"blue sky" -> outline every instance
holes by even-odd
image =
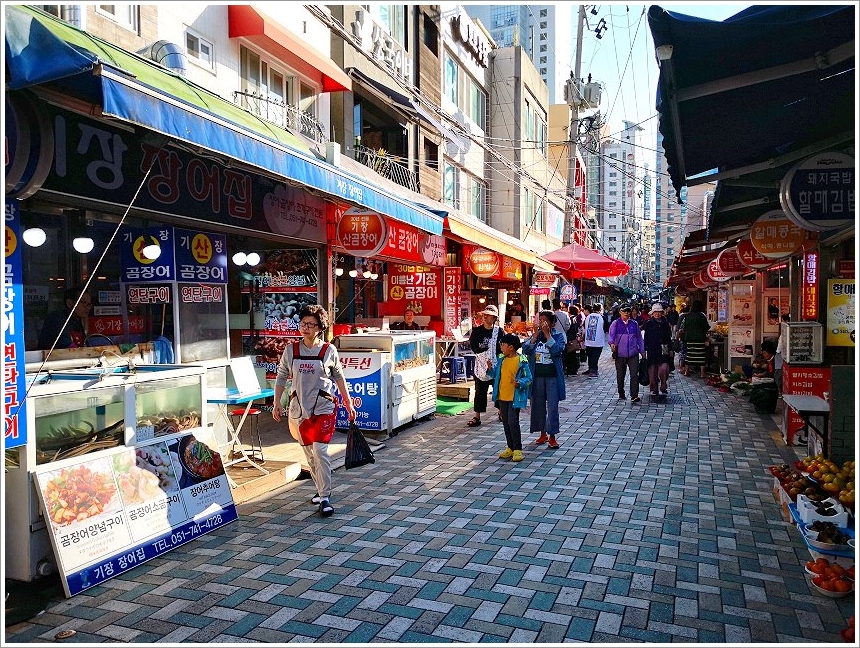
[[[611,135],[622,131],[624,119],[641,125],[640,142],[643,146],[652,147],[656,144],[658,122],[655,99],[659,70],[655,57],[653,42],[647,20],[648,5],[621,4],[612,2],[607,4],[590,5],[587,13],[588,25],[584,34],[581,73],[585,80],[590,72],[593,81],[603,83],[603,94],[600,108],[605,121],[609,123]],[[723,20],[747,8],[750,4],[724,3],[684,3],[662,2],[657,5],[670,11],[715,20]],[[600,40],[592,32],[602,17],[608,27]],[[592,6],[597,9],[597,15],[593,15],[590,10]],[[569,67],[574,68],[574,60]]]

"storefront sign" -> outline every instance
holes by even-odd
[[[721,251],[717,257],[716,262],[719,269],[725,276],[730,277],[740,276],[749,272],[749,268],[744,264],[740,257],[737,246]]]
[[[167,285],[158,286],[154,285],[135,286],[133,285],[126,288],[127,303],[130,305],[155,304],[167,304],[171,302],[171,287]]]
[[[4,384],[3,392],[4,408],[4,448],[9,449],[25,445],[27,441],[24,321],[24,300],[22,262],[21,263],[20,213],[19,202],[14,199],[5,199],[5,229],[2,328],[3,332],[3,362]]]
[[[755,270],[765,269],[774,263],[774,260],[764,256],[755,249],[750,239],[743,239],[737,244],[738,255],[741,261],[748,269]]]
[[[66,596],[73,596],[237,519],[236,509],[212,431],[203,429],[182,436],[103,451],[95,458],[84,457],[46,464],[35,469],[35,478],[50,538],[62,577]]]
[[[830,367],[808,367],[796,365],[792,366],[784,361],[782,376],[782,390],[785,395],[805,395],[823,397],[825,392],[830,392],[831,372]],[[800,431],[805,425],[801,417],[791,408],[784,405],[782,409],[782,423],[783,439],[792,440],[798,438]]]
[[[489,45],[482,33],[478,30],[467,16],[464,20],[462,15],[452,17],[450,22],[453,36],[457,40],[461,42],[480,66],[485,68],[488,67],[488,61]]]
[[[827,287],[827,319],[826,346],[842,346],[851,347],[855,346],[855,319],[856,315],[855,288],[855,279],[829,279]]]
[[[387,68],[393,75],[407,82],[411,81],[412,62],[410,57],[401,44],[391,35],[386,27],[378,23],[373,19],[368,11],[362,9],[355,12],[355,20],[350,25],[361,49]]]
[[[195,281],[209,283],[227,284],[227,261],[226,236],[222,234],[205,233],[198,231],[174,228],[173,236],[175,252],[176,275],[177,281]]]
[[[88,333],[91,335],[95,334],[104,335],[110,337],[127,334],[143,334],[145,331],[145,321],[143,316],[128,316],[129,328],[126,330],[121,314],[113,316],[93,316],[89,317],[87,323]]]
[[[462,270],[457,266],[444,268],[443,273],[444,288],[443,299],[444,336],[450,336],[453,328],[459,328],[460,322],[460,305],[462,294]]]
[[[384,246],[375,254],[378,256],[401,261],[412,264],[430,265],[443,267],[445,263],[446,246],[444,237],[440,235],[432,235],[424,232],[413,226],[391,219],[385,219],[388,232]]]
[[[713,259],[708,265],[706,269],[706,274],[708,278],[719,283],[728,281],[731,277],[723,272],[720,268],[716,259]]]
[[[783,210],[771,210],[759,217],[750,228],[750,240],[754,249],[763,256],[772,259],[783,258],[789,256],[801,248],[806,237],[806,232],[794,222],[788,218]]]
[[[560,292],[559,298],[563,301],[569,302],[575,300],[577,296],[577,290],[575,286],[571,283],[567,283],[562,286]]]
[[[352,402],[356,411],[355,422],[359,429],[375,431],[386,429],[387,425],[386,416],[394,416],[388,410],[387,386],[390,380],[391,363],[395,360],[387,354],[387,366],[383,368],[383,356],[382,352],[344,349],[339,352],[339,358]],[[345,407],[337,407],[336,427],[342,429],[349,428],[348,416]]]
[[[501,268],[501,264],[500,255],[493,251],[478,247],[464,246],[464,258],[465,270],[481,278],[489,278],[498,274]]]
[[[53,167],[41,188],[54,193],[82,197],[124,209],[133,202],[135,209],[164,213],[264,232],[270,232],[318,243],[326,243],[324,200],[301,189],[287,186],[261,174],[250,173],[171,147],[155,148],[144,141],[142,131],[133,132],[43,103],[53,129],[56,152]],[[361,191],[342,181],[339,185],[332,173],[332,194],[352,199],[350,190]],[[138,194],[138,183],[148,171],[147,180]]]
[[[559,274],[558,272],[535,271],[533,274],[533,282],[536,286],[549,288],[556,284]]]
[[[551,293],[551,288],[545,287],[540,287],[532,286],[529,291],[529,295],[537,297],[548,297]]]
[[[407,308],[411,308],[416,314],[434,317],[440,317],[442,313],[442,270],[435,268],[403,265],[388,263],[388,290],[389,312],[400,314]]]
[[[5,97],[5,194],[7,199],[17,198],[24,199],[36,193],[41,187],[51,169],[54,149],[53,131],[50,120],[41,103],[30,99],[30,96],[18,93],[7,93]]]
[[[855,278],[855,260],[841,260],[837,262],[837,273],[840,278],[851,279]]]
[[[855,221],[856,215],[856,204],[855,200],[856,178],[855,159],[842,153],[830,151],[816,154],[800,162],[785,175],[780,185],[780,203],[789,219],[805,230],[820,231],[837,228]]]
[[[727,286],[723,286],[718,287],[717,296],[717,321],[721,323],[726,322],[728,318],[728,314],[729,292]]]
[[[817,321],[819,312],[818,302],[819,298],[819,255],[817,251],[811,251],[805,253],[803,257],[802,279],[801,286],[801,320],[808,321]]]
[[[344,212],[338,224],[337,233],[339,243],[351,256],[370,257],[375,256],[388,244],[388,226],[385,217],[375,212],[357,208],[350,208]]]
[[[121,281],[128,283],[155,282],[172,281],[176,279],[175,268],[173,228],[169,226],[163,226],[144,229],[124,229],[120,236]],[[161,247],[161,252],[157,259],[148,259],[143,253],[143,248],[156,243]]]

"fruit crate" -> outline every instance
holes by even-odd
[[[830,503],[837,514],[829,516],[822,515],[817,512],[817,503],[811,500],[801,493],[797,498],[797,510],[802,523],[811,523],[819,520],[822,521],[831,522],[839,527],[847,527],[849,520],[849,512],[833,497],[822,500],[821,504]]]

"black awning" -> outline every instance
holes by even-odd
[[[656,100],[668,171],[677,192],[693,177],[711,171],[739,170],[820,143],[834,145],[854,139],[856,9],[853,5],[754,6],[722,22],[692,17],[651,6],[648,18],[661,68]]]

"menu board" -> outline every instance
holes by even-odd
[[[44,515],[67,596],[72,596],[237,519],[237,513],[221,459],[211,430],[198,430],[168,439],[157,439],[132,447],[125,446],[99,452],[97,456],[87,455],[37,467],[35,477]]]

